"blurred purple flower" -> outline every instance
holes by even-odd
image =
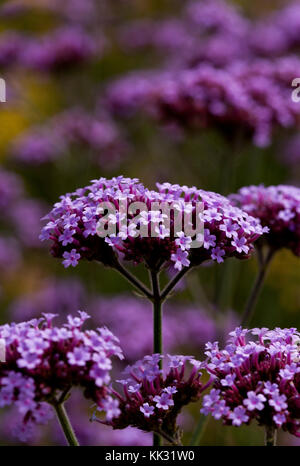
[[[300,256],[300,189],[296,187],[287,185],[269,186],[260,185],[241,188],[238,193],[230,196],[231,201],[246,211],[251,215],[259,219],[262,225],[269,228],[269,233],[261,240],[274,249],[287,248],[291,250],[296,256]]]
[[[67,27],[55,30],[48,34],[40,38],[34,38],[30,40],[28,44],[24,49],[20,57],[20,63],[25,66],[43,71],[54,71],[67,68],[67,67],[87,62],[99,58],[104,44],[103,39],[100,37],[96,40],[78,27]]]
[[[178,355],[174,356],[168,355],[165,359],[165,373],[159,369],[159,361],[164,357],[158,354],[152,354],[144,357],[141,361],[137,361],[133,366],[128,366],[124,372],[126,379],[117,381],[123,385],[123,393],[114,392],[115,399],[119,401],[119,414],[114,415],[111,420],[99,420],[95,413],[94,420],[104,424],[110,425],[115,429],[123,429],[129,426],[137,427],[146,432],[154,431],[170,437],[176,444],[180,436],[177,424],[177,416],[184,406],[199,399],[202,393],[210,384],[211,379],[205,384],[200,380],[202,375],[199,371],[201,363],[189,356]],[[139,388],[133,394],[129,390],[130,386],[136,382],[140,384]]]
[[[69,150],[77,146],[91,149],[95,156],[96,161],[100,164],[106,163],[108,167],[118,164],[121,158],[126,155],[127,144],[121,133],[113,121],[107,117],[89,114],[85,110],[78,108],[73,108],[55,116],[47,122],[40,126],[31,128],[19,136],[12,146],[12,151],[15,158],[25,163],[34,164],[40,164],[53,161],[60,157]]]
[[[15,269],[20,264],[21,260],[21,253],[20,246],[15,238],[7,237],[0,236],[0,269],[6,273],[11,270]]]
[[[17,427],[17,434],[21,439],[26,441],[35,424],[47,423],[52,410],[45,403],[53,404],[57,402],[57,397],[74,386],[82,386],[85,396],[90,399],[105,410],[106,399],[110,399],[109,395],[110,369],[101,369],[101,384],[100,374],[95,372],[99,366],[96,356],[100,355],[109,358],[115,356],[123,358],[118,339],[106,328],[99,328],[95,331],[82,331],[81,327],[89,316],[85,313],[79,311],[79,317],[67,316],[67,322],[61,327],[54,327],[52,323],[55,314],[45,314],[42,318],[18,324],[4,325],[0,327],[0,338],[4,339],[6,347],[6,362],[1,362],[0,371],[0,406],[15,405],[22,417],[21,423]]]
[[[3,32],[0,36],[0,67],[6,67],[17,64],[19,59],[22,52],[26,46],[27,41],[26,37],[21,35],[14,31]]]
[[[7,170],[0,169],[0,208],[8,211],[9,209],[16,200],[23,195],[23,184],[21,179],[16,173],[5,171]]]
[[[190,69],[177,69],[172,71],[140,72],[118,80],[109,87],[107,97],[111,110],[122,115],[131,114],[138,110],[147,113],[163,122],[173,122],[183,127],[200,128],[212,127],[220,130],[228,137],[240,127],[244,133],[252,138],[255,145],[263,147],[270,144],[274,129],[280,127],[286,128],[295,127],[299,119],[300,107],[291,100],[291,83],[295,76],[300,76],[300,60],[295,57],[284,57],[274,61],[268,60],[236,61],[222,70],[205,63]]]
[[[239,426],[243,424],[248,424],[255,419],[261,425],[276,429],[280,428],[300,438],[299,408],[300,404],[300,368],[298,355],[299,349],[300,334],[295,328],[270,330],[266,328],[249,330],[239,327],[229,333],[230,337],[224,350],[219,350],[218,342],[206,344],[206,354],[208,358],[204,366],[214,379],[213,387],[209,394],[204,396],[201,412],[206,415],[210,414],[217,419],[222,419],[226,425]],[[229,376],[232,383],[227,383]]]
[[[85,187],[61,197],[52,210],[45,218],[49,221],[42,230],[40,237],[42,241],[49,239],[51,243],[51,252],[54,257],[65,259],[63,263],[67,267],[71,265],[76,266],[78,262],[83,259],[98,261],[113,268],[117,268],[119,257],[136,265],[143,262],[151,269],[164,260],[163,264],[166,269],[170,264],[179,270],[190,265],[199,265],[210,259],[216,259],[220,262],[229,257],[236,257],[240,259],[247,259],[253,249],[253,244],[265,231],[258,221],[241,210],[232,206],[228,199],[216,193],[206,191],[192,187],[173,185],[169,183],[157,183],[157,191],[147,189],[136,179],[125,178],[121,176],[110,179],[102,178],[92,181],[91,185]],[[159,230],[156,236],[151,235],[152,217],[148,213],[153,211],[151,206],[153,202],[165,203],[183,213],[187,203],[195,214],[200,201],[203,205],[203,212],[198,214],[204,225],[217,239],[217,247],[223,251],[216,256],[212,250],[199,247],[183,251],[182,246],[177,244],[174,228],[174,218],[170,218],[170,225],[167,236]],[[116,234],[103,236],[96,234],[96,228],[91,228],[91,220],[95,225],[108,220],[98,209],[102,202],[110,202],[118,211],[120,198],[127,203],[127,211],[135,201],[144,203],[144,210],[140,212],[139,226],[143,225],[149,231],[149,236],[137,235],[129,228],[136,225],[130,223],[133,215],[129,214],[124,228],[121,228],[116,216],[113,223],[116,227]],[[243,242],[243,248],[237,247],[233,242],[220,228],[224,221],[231,218],[238,231],[238,239]],[[74,234],[71,243],[63,247],[61,238],[64,231],[69,229],[69,219],[71,215],[75,216]],[[158,216],[157,222],[161,229],[162,216],[161,209],[155,211]],[[191,240],[190,236],[186,234],[186,239]]]

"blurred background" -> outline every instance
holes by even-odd
[[[119,175],[139,178],[146,186],[154,188],[156,182],[167,181],[216,191],[226,195],[246,184],[300,184],[300,142],[299,125],[296,120],[287,126],[274,120],[269,140],[261,144],[247,132],[241,138],[238,122],[230,121],[230,130],[211,119],[204,125],[180,125],[171,118],[158,118],[147,104],[147,76],[155,71],[159,87],[161,73],[189,68],[211,66],[218,70],[229,70],[235,63],[249,66],[253,74],[251,83],[253,92],[260,93],[269,84],[250,67],[256,62],[262,70],[275,60],[289,59],[300,77],[298,62],[300,47],[300,2],[275,1],[167,0],[12,0],[0,2],[0,77],[6,81],[7,102],[0,105],[0,323],[26,320],[45,312],[59,313],[62,317],[81,308],[92,315],[91,325],[107,325],[120,339],[128,364],[152,351],[152,314],[149,305],[133,293],[125,282],[112,271],[94,263],[82,263],[74,269],[64,269],[61,262],[51,257],[45,244],[39,241],[40,221],[60,195],[86,185],[91,179]],[[165,351],[175,353],[181,352],[201,357],[205,341],[224,340],[226,335],[238,322],[256,273],[256,261],[254,257],[247,261],[228,260],[222,265],[209,264],[196,269],[179,286],[165,309],[164,318]],[[300,327],[300,276],[299,259],[283,249],[275,257],[253,321],[253,326]],[[151,436],[130,429],[115,431],[89,422],[90,405],[75,391],[68,404],[69,413],[81,443],[87,445],[151,445]],[[201,445],[263,445],[263,431],[255,425],[241,428],[224,427],[211,418],[201,441]],[[38,431],[30,444],[37,445],[65,444],[55,420]],[[2,409],[0,415],[0,445],[18,445],[10,431],[14,426],[14,411]],[[183,413],[181,419],[187,442],[196,423],[200,407],[198,402]],[[269,90],[271,95],[290,106],[291,80]],[[282,433],[279,437],[279,445],[296,445],[297,441]],[[141,77],[139,87],[127,81],[129,75]],[[145,280],[144,271],[137,268],[134,272]]]

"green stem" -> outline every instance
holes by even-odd
[[[274,250],[270,249],[264,258],[260,256],[261,258],[259,262],[259,270],[251,292],[249,297],[242,317],[241,324],[243,326],[249,325],[253,317],[258,298],[262,289],[265,280],[269,265],[274,254]]]
[[[124,277],[139,291],[149,299],[152,301],[153,297],[151,293],[145,285],[133,275],[118,262],[117,262],[114,267],[120,274]]]
[[[207,426],[209,419],[209,417],[202,414],[201,413],[199,420],[195,429],[192,435],[192,437],[190,441],[190,446],[198,446],[200,443],[202,437]]]
[[[63,432],[69,446],[79,446],[79,443],[77,439],[71,424],[63,403],[56,403],[53,405]]]
[[[160,429],[159,433],[161,436],[163,438],[169,443],[174,446],[181,446],[182,444],[178,441],[161,430]]]
[[[265,446],[276,446],[277,430],[275,427],[271,426],[266,426],[265,429]]]
[[[167,299],[170,293],[181,279],[182,279],[185,274],[190,271],[192,267],[184,267],[168,284],[164,289],[161,294],[161,299],[163,300]]]
[[[152,297],[153,309],[153,353],[163,354],[162,331],[162,299],[160,293],[160,289],[159,284],[158,275],[157,271],[151,271],[150,274],[151,278],[153,298]],[[153,433],[153,446],[162,446],[162,437],[157,433]],[[160,369],[162,369],[162,360],[160,360],[159,365]]]

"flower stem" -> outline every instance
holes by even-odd
[[[160,293],[160,289],[157,271],[152,270],[150,273],[151,279],[153,298],[152,297],[153,309],[153,352],[161,354],[163,353],[162,328],[162,299]],[[160,435],[154,432],[153,437],[153,446],[162,446],[162,439]],[[162,361],[160,359],[159,364],[160,369],[162,369]]]
[[[185,274],[191,270],[191,267],[184,267],[168,284],[163,290],[161,294],[161,299],[163,300],[167,299],[170,293]]]
[[[274,428],[276,427],[270,426],[266,426],[265,429],[265,446],[276,446],[277,429]]]
[[[199,420],[193,433],[190,442],[190,446],[198,446],[200,442],[208,423],[209,419],[209,417],[202,414],[201,413]]]
[[[180,446],[182,445],[180,441],[172,437],[163,431],[161,430],[157,431],[159,432],[160,436],[164,438],[171,445],[176,446]]]
[[[71,424],[63,403],[56,403],[53,405],[63,432],[69,446],[79,446],[79,443],[77,439]]]
[[[259,270],[251,292],[249,297],[242,317],[241,324],[243,326],[249,325],[253,317],[258,298],[263,286],[265,280],[269,265],[274,254],[274,249],[270,249],[264,258],[260,252]]]
[[[163,350],[162,337],[162,300],[160,294],[159,284],[158,279],[158,274],[155,272],[151,272],[151,276],[153,295],[153,315],[154,319],[153,328],[153,349],[154,353],[162,354]],[[159,361],[160,368],[162,368],[162,361]]]
[[[118,262],[117,262],[114,267],[120,274],[124,277],[139,291],[149,299],[152,300],[153,297],[151,293],[145,285],[133,275]]]

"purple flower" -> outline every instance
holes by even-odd
[[[239,239],[237,238],[231,243],[236,249],[239,253],[245,252],[245,254],[247,254],[249,250],[249,248],[246,244],[246,241],[244,237],[243,237]]]
[[[179,271],[184,267],[195,266],[212,259],[222,262],[228,257],[246,258],[253,249],[253,242],[262,235],[263,230],[259,222],[231,204],[227,199],[218,194],[199,189],[165,183],[157,185],[157,191],[151,191],[146,188],[136,179],[129,179],[121,176],[108,180],[104,178],[92,181],[91,185],[61,197],[47,217],[49,221],[43,229],[41,239],[48,238],[52,241],[51,253],[56,257],[64,257],[64,267],[76,266],[79,259],[96,260],[116,268],[118,257],[136,264],[143,262],[151,269],[159,262],[165,267],[172,265]],[[174,218],[170,218],[170,228],[165,228],[163,233],[157,234],[159,222],[163,222],[165,215],[162,208],[153,211],[152,203],[161,203],[175,209],[183,216],[188,212],[191,216],[190,226],[196,229],[195,216],[200,202],[203,209],[199,215],[204,223],[204,247],[190,247],[193,238],[186,233],[176,231]],[[131,213],[125,216],[118,207],[121,202],[126,203],[128,212],[130,212],[130,206],[137,201],[144,204],[144,210],[140,211],[138,223]],[[236,247],[220,228],[230,218],[230,230],[238,231]],[[106,218],[101,202],[110,203],[115,213],[110,213],[110,218]],[[251,226],[251,230],[248,234],[241,227],[246,220]],[[70,218],[73,218],[71,230],[77,230],[74,234],[70,233]],[[106,225],[112,228],[112,233],[106,233]],[[154,224],[156,235],[151,235]],[[144,234],[140,235],[138,230],[143,228]],[[95,236],[95,225],[98,225],[97,234]],[[61,244],[72,240],[71,244]],[[194,233],[195,240],[199,236]]]
[[[106,414],[106,418],[108,422],[112,420],[114,418],[120,415],[121,412],[119,408],[119,404],[118,400],[114,399],[110,396],[103,400],[102,404],[103,405],[97,409],[100,411],[105,410]]]
[[[17,363],[20,368],[34,369],[41,361],[37,354],[29,352],[23,352],[23,356],[19,359]]]
[[[80,28],[76,27],[66,27],[57,29],[37,40],[36,39],[28,40],[27,46],[23,51],[20,57],[21,64],[25,66],[43,71],[55,71],[61,69],[67,68],[72,65],[76,65],[93,59],[99,51],[94,39]]]
[[[73,236],[75,232],[75,230],[65,230],[59,237],[59,241],[62,242],[62,245],[65,246],[68,244],[73,242]]]
[[[300,372],[300,367],[295,363],[291,363],[293,364],[287,364],[284,368],[280,370],[280,376],[285,379],[290,380],[292,380],[296,374]]]
[[[221,384],[224,386],[229,386],[229,387],[233,385],[236,378],[236,374],[227,374],[225,378],[221,380]]]
[[[263,227],[269,229],[269,233],[260,240],[261,243],[266,243],[271,249],[276,250],[282,248],[289,248],[296,256],[300,256],[300,189],[294,186],[282,185],[266,187],[262,185],[245,187],[241,188],[238,193],[230,196],[230,199],[244,210],[250,215],[259,219]]]
[[[265,396],[261,394],[257,394],[253,391],[249,391],[247,394],[247,398],[243,402],[249,411],[258,410],[260,410],[259,411],[264,409],[264,402],[266,401],[266,397]]]
[[[2,168],[0,171],[0,205],[1,209],[4,209],[4,213],[8,209],[12,207],[13,203],[23,195],[23,185],[21,180],[16,174],[5,171]]]
[[[279,387],[278,385],[274,383],[269,382],[269,381],[265,383],[265,387],[263,391],[263,392],[265,395],[269,395],[273,396],[275,394],[279,393]]]
[[[205,249],[210,249],[208,248],[215,247],[216,245],[216,236],[210,234],[210,230],[208,229],[204,229],[204,241],[203,245]]]
[[[147,418],[154,414],[154,406],[150,406],[149,403],[144,403],[140,408],[140,410],[144,415]]]
[[[223,257],[225,254],[225,250],[220,248],[221,247],[215,247],[217,248],[213,248],[212,251],[211,258],[219,263],[225,262],[224,261]],[[240,252],[239,250],[238,252]]]
[[[190,249],[190,245],[192,241],[192,239],[185,236],[184,232],[179,232],[178,234],[177,232],[178,239],[175,240],[176,245],[180,246],[180,247],[184,252],[186,249]]]
[[[204,396],[203,399],[203,404],[202,402],[203,407],[201,408],[200,412],[206,415],[207,415],[212,412],[214,405],[218,403],[220,399],[220,390],[215,389],[213,388],[210,392],[210,393]]]
[[[172,395],[176,393],[177,393],[177,391],[176,387],[172,386],[164,388],[164,392],[169,393],[167,394]]]
[[[269,401],[269,405],[274,407],[275,411],[276,411],[280,412],[285,410],[288,406],[286,402],[287,398],[284,394],[282,395],[281,395],[278,393],[274,393]]]
[[[78,348],[76,346],[72,352],[67,353],[68,361],[70,365],[80,366],[84,366],[86,363],[90,358],[90,352],[85,350],[84,348]]]
[[[13,144],[11,149],[14,158],[23,163],[30,164],[42,164],[52,162],[63,156],[63,154],[75,148],[86,148],[90,150],[96,162],[100,164],[104,162],[110,167],[119,162],[120,157],[126,157],[127,144],[119,129],[109,116],[96,113],[87,113],[85,109],[76,107],[56,115],[41,125],[33,127],[21,134]],[[69,227],[77,226],[73,224]]]
[[[223,230],[225,233],[227,238],[235,238],[239,235],[237,235],[237,231],[239,228],[237,224],[236,223],[232,223],[232,220],[230,219],[225,219],[224,222],[224,224],[220,225],[220,230]]]
[[[77,265],[80,258],[80,254],[76,252],[76,249],[73,249],[69,252],[65,251],[63,254],[64,259],[66,259],[63,262],[64,267],[68,267],[71,266],[75,267]]]
[[[137,384],[129,385],[128,388],[128,392],[131,393],[137,393],[140,389],[142,385],[143,384],[139,383]]]
[[[0,237],[0,269],[7,272],[8,271],[13,270],[17,268],[21,261],[21,253],[20,248],[18,242],[14,238],[10,237]]]
[[[85,396],[93,401],[100,408],[107,412],[108,420],[118,414],[118,402],[110,397],[110,376],[111,364],[106,364],[103,369],[103,359],[110,360],[112,356],[123,357],[116,337],[104,328],[100,328],[96,331],[82,331],[81,328],[88,315],[79,311],[79,317],[73,318],[69,315],[68,322],[61,327],[54,327],[52,321],[55,316],[47,314],[43,317],[18,324],[0,326],[0,338],[4,340],[6,345],[7,362],[2,362],[0,366],[0,406],[15,405],[21,416],[21,424],[17,431],[22,433],[22,437],[27,439],[35,424],[48,423],[51,408],[46,407],[48,403],[52,404],[63,393],[70,390],[74,386],[79,386],[84,390]],[[93,345],[96,335],[99,340],[98,345]]]
[[[248,419],[249,421],[249,417],[246,413],[246,409],[242,406],[238,406],[234,408],[234,410],[229,415],[229,417],[232,421],[232,425],[236,426],[240,426],[243,423],[247,423]]]
[[[300,110],[290,97],[290,84],[295,76],[299,75],[300,61],[295,57],[285,57],[272,60],[265,59],[233,60],[220,67],[218,63],[210,63],[209,53],[204,43],[204,52],[208,55],[192,61],[194,66],[184,63],[168,71],[164,68],[155,72],[138,72],[122,79],[111,85],[108,91],[108,99],[113,112],[121,114],[131,114],[135,111],[143,111],[165,123],[181,125],[182,127],[201,128],[213,127],[227,135],[228,127],[234,131],[237,126],[243,128],[257,146],[262,147],[270,145],[274,131],[278,128],[296,128]],[[224,33],[216,44],[232,42],[232,36],[228,42]],[[271,91],[276,87],[276,95]],[[217,52],[220,45],[216,45]]]
[[[110,425],[115,429],[123,429],[128,426],[133,425],[144,431],[164,431],[173,437],[179,429],[176,425],[176,418],[182,407],[199,399],[202,393],[210,384],[211,380],[203,385],[200,379],[202,374],[199,372],[200,362],[195,360],[191,357],[178,355],[174,356],[168,355],[165,359],[165,373],[159,367],[159,363],[163,356],[159,354],[152,354],[145,357],[131,366],[127,367],[124,373],[127,378],[119,381],[122,385],[124,394],[114,393],[119,402],[118,408],[120,412],[111,419],[100,420],[95,417],[96,421]]]
[[[92,377],[95,381],[95,385],[98,387],[102,387],[106,384],[109,383],[110,379],[107,369],[103,369],[102,367],[97,364],[94,364],[91,369],[89,373],[90,377]]]
[[[170,407],[174,405],[174,402],[171,395],[165,392],[164,392],[159,396],[155,396],[153,399],[154,402],[156,402],[156,407],[159,409],[168,410],[169,408]]]
[[[187,267],[190,265],[190,261],[188,259],[188,254],[187,252],[182,250],[183,249],[179,249],[176,253],[171,255],[171,259],[174,263],[174,268],[180,271],[183,267]]]
[[[273,419],[277,427],[281,427],[285,422],[286,424],[286,421],[287,419],[285,414],[280,413],[273,415]]]
[[[226,425],[235,425],[250,424],[253,419],[257,420],[258,424],[271,428],[281,428],[296,436],[300,436],[299,427],[300,372],[299,349],[300,333],[294,328],[268,330],[267,328],[247,330],[239,327],[230,333],[230,337],[224,349],[220,350],[217,342],[207,344],[205,353],[209,359],[202,365],[214,379],[213,386],[209,394],[204,396],[201,412],[206,415],[211,414],[217,419],[222,419]]]

